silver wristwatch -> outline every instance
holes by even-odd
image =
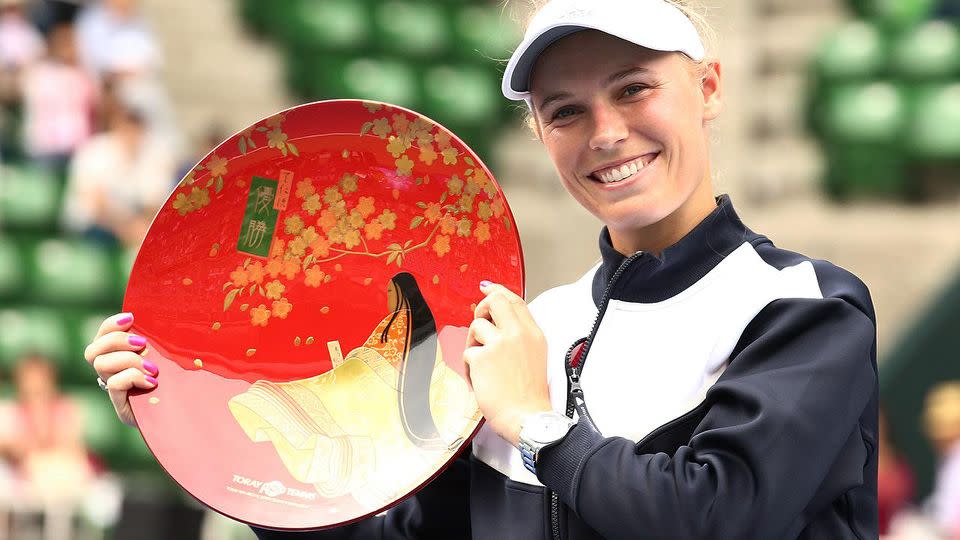
[[[536,474],[536,466],[540,452],[544,449],[559,443],[577,423],[573,419],[554,411],[549,411],[530,415],[525,418],[521,426],[518,445],[525,467],[531,472]]]

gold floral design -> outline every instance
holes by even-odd
[[[383,199],[361,192],[360,185],[367,178],[351,171],[332,181],[301,178],[293,186],[289,207],[282,216],[267,260],[255,261],[248,259],[231,272],[224,286],[224,310],[235,309],[234,303],[246,305],[253,326],[266,326],[272,321],[287,319],[296,307],[290,298],[291,286],[320,288],[336,279],[337,273],[345,269],[340,260],[346,257],[370,257],[401,268],[411,253],[420,250],[439,258],[447,257],[466,242],[483,245],[494,236],[494,223],[502,219],[503,227],[510,228],[505,204],[493,180],[453,139],[449,133],[425,119],[378,104],[364,102],[364,107],[373,117],[360,128],[360,135],[379,138],[384,151],[395,160],[395,175],[391,181],[420,186],[434,182],[444,191],[435,199],[415,202],[421,212],[401,221],[390,198],[398,199],[401,192],[395,185]],[[285,115],[278,115],[241,134],[241,138],[264,137],[261,146],[296,153],[283,129]],[[180,205],[185,209],[203,203],[203,194],[185,193]],[[228,165],[212,156],[204,166],[213,173]],[[420,163],[431,167],[432,177],[416,173]],[[347,161],[355,155],[345,150],[340,156]],[[327,305],[320,313],[329,313]]]
[[[282,299],[273,302],[272,305],[271,314],[276,317],[280,319],[286,319],[287,315],[292,311],[293,307],[286,298],[280,298]]]
[[[174,196],[171,207],[183,216],[205,207],[210,204],[210,188],[214,189],[215,193],[220,193],[224,186],[224,177],[228,172],[227,159],[215,154],[207,160],[206,164],[199,164],[184,177],[176,189],[182,190]],[[203,187],[197,186],[197,175],[205,170],[210,173]]]
[[[227,159],[214,154],[208,161],[205,166],[212,177],[223,177],[227,172]]]
[[[182,216],[200,209],[210,204],[210,198],[208,190],[204,188],[203,189],[193,186],[189,194],[182,192],[177,194],[172,203],[172,208],[178,212]]]
[[[242,155],[245,155],[249,150],[258,148],[252,136],[254,130],[254,126],[242,131],[238,139],[238,147]]]
[[[271,313],[271,312],[264,304],[260,304],[259,306],[250,310],[251,322],[254,326],[267,326]]]
[[[254,133],[265,134],[268,148],[275,148],[279,150],[284,158],[290,154],[299,157],[299,151],[295,144],[289,142],[287,133],[283,131],[283,125],[286,120],[286,113],[280,113],[265,120],[263,125],[252,127],[242,131],[238,139],[238,146],[241,153],[245,155],[251,150],[258,147],[253,137]]]

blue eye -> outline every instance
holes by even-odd
[[[566,118],[572,115],[576,112],[572,107],[564,107],[559,109],[553,114],[552,119],[557,120]]]
[[[631,85],[625,88],[623,94],[626,96],[631,96],[641,92],[646,88],[644,85],[634,84],[636,85]]]

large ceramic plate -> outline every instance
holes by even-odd
[[[141,433],[161,465],[184,489],[215,510],[243,522],[276,529],[316,529],[347,523],[382,511],[422,487],[450,463],[483,422],[464,374],[462,355],[473,309],[482,297],[477,283],[488,278],[523,294],[522,255],[514,221],[499,186],[477,156],[449,131],[415,112],[384,104],[358,101],[328,101],[299,106],[252,125],[215,148],[181,182],[154,220],[133,267],[123,308],[137,316],[133,331],[149,339],[145,356],[160,367],[160,386],[130,398]]]

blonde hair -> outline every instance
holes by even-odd
[[[681,53],[681,58],[691,66],[693,74],[699,78],[703,77],[710,63],[717,58],[719,44],[718,35],[709,21],[707,15],[709,8],[702,0],[662,0],[676,7],[692,22],[700,37],[705,49],[705,57],[700,61],[696,61]],[[507,0],[504,5],[509,4],[513,10],[512,17],[520,22],[525,32],[534,16],[551,0],[521,0],[517,2],[511,2]],[[524,107],[526,124],[539,139],[539,132],[534,113]]]

